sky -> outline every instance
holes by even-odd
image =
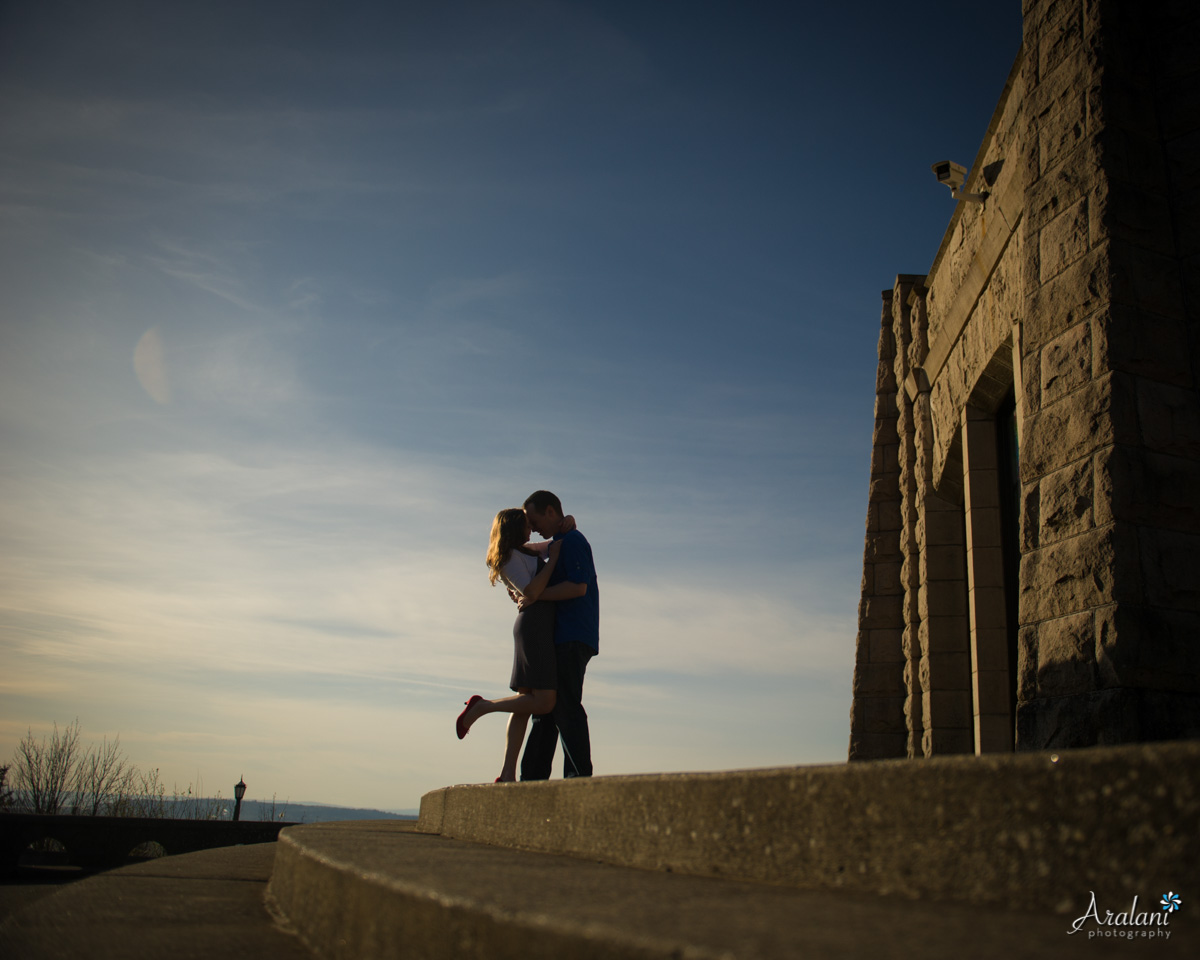
[[[584,684],[597,775],[845,762],[869,469],[881,289],[930,267],[955,204],[928,168],[939,159],[971,164],[1020,45],[1020,3],[994,0],[950,8],[930,2],[408,2],[110,3],[16,0],[0,6],[0,757],[78,717],[85,743],[118,736],[128,759],[172,785],[228,796],[241,776],[251,797],[403,810],[445,784],[492,781],[502,762],[503,719],[485,716],[460,743],[452,724],[468,695],[508,696],[513,605],[487,578],[484,557],[492,516],[542,487],[556,492],[592,545],[601,587],[601,647]]]

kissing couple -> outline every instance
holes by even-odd
[[[590,544],[570,515],[565,515],[558,496],[541,489],[527,497],[522,508],[501,509],[493,521],[486,559],[491,584],[503,581],[518,609],[513,628],[514,654],[510,686],[516,695],[490,700],[471,695],[456,721],[456,735],[462,740],[475,722],[488,713],[509,713],[502,770],[495,782],[515,782],[520,758],[520,780],[549,780],[558,740],[563,741],[563,778],[592,776],[591,748],[587,713],[582,704],[583,682],[589,660],[598,653],[599,601],[596,573]],[[532,716],[532,724],[522,758],[521,749]],[[534,531],[543,539],[531,541]]]

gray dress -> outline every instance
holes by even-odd
[[[555,689],[557,684],[554,636],[555,611],[553,602],[538,602],[518,613],[513,626],[514,650],[513,667],[509,687],[515,691],[522,689]],[[531,565],[532,558],[514,553],[509,564],[505,565],[505,581],[522,590],[533,576],[526,579],[520,574],[530,574],[530,566],[534,577],[542,564]],[[520,565],[525,565],[527,569],[517,572]]]

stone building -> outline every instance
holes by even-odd
[[[851,719],[850,759],[1069,747],[1200,736],[1200,55],[1200,5],[1191,0],[1024,0],[1023,44],[962,191],[979,197],[959,201],[928,275],[900,275],[883,299],[867,529]]]

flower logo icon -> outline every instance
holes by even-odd
[[[1164,895],[1160,902],[1164,911],[1170,912],[1179,911],[1181,904],[1181,898],[1173,892],[1168,892],[1168,894]]]

